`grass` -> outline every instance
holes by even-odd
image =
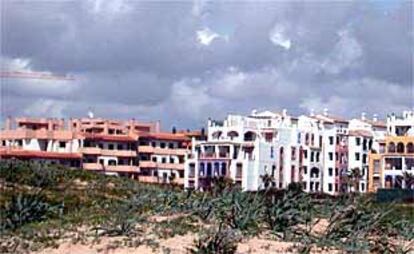
[[[216,179],[214,188],[206,193],[183,191],[175,186],[156,186],[139,183],[130,179],[114,177],[80,170],[72,170],[59,166],[52,166],[16,161],[0,161],[0,183],[3,191],[0,197],[1,219],[0,253],[19,253],[51,247],[56,247],[62,239],[80,242],[100,241],[103,237],[114,239],[114,248],[121,246],[136,247],[140,245],[149,245],[156,252],[164,251],[158,241],[169,238],[189,234],[197,235],[194,245],[188,247],[188,253],[235,253],[239,242],[253,236],[264,235],[277,241],[292,241],[297,243],[296,252],[307,253],[319,247],[329,248],[354,253],[372,252],[389,253],[403,253],[411,250],[414,237],[414,217],[412,205],[393,204],[389,205],[375,203],[371,197],[366,195],[348,195],[336,198],[324,196],[315,197],[302,192],[296,185],[285,191],[271,189],[255,193],[242,192],[227,179]],[[328,225],[326,230],[318,234],[314,233],[314,227],[322,219],[326,220]],[[161,221],[153,220],[154,216],[167,218]]]

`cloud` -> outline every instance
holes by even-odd
[[[289,50],[291,47],[291,40],[287,38],[285,29],[282,25],[278,24],[274,26],[274,27],[269,33],[269,38],[272,43],[277,46],[284,48],[285,50]]]
[[[228,112],[246,113],[255,108],[278,110],[285,108],[295,114],[306,112],[309,107],[320,108],[329,107],[331,112],[348,116],[359,115],[360,110],[381,114],[413,107],[413,56],[412,1],[402,1],[387,9],[387,13],[375,7],[375,1],[359,3],[351,1],[339,2],[313,1],[307,2],[265,1],[253,2],[249,1],[227,2],[201,1],[188,2],[112,1],[5,1],[1,24],[2,36],[1,63],[12,70],[32,71],[57,75],[70,75],[76,78],[72,82],[19,79],[1,79],[2,114],[20,115],[38,112],[38,115],[85,116],[89,107],[93,107],[97,116],[113,118],[162,119],[164,126],[191,127],[203,125],[207,117],[222,117]]]

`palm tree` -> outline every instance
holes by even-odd
[[[265,188],[266,190],[269,186],[272,187],[275,182],[275,181],[274,177],[268,174],[269,173],[264,173],[266,174],[260,176],[260,178],[261,178]]]
[[[405,171],[403,174],[403,178],[405,183],[405,188],[408,189],[412,189],[414,184],[414,175],[411,173]]]
[[[357,167],[353,168],[352,168],[350,172],[348,172],[346,180],[347,184],[347,186],[350,186],[350,192],[352,187],[353,189],[353,191],[358,192],[359,188],[359,185],[362,177],[361,170]]]

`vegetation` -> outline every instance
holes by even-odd
[[[103,238],[113,239],[113,246],[137,247],[141,245],[150,246],[156,252],[167,251],[160,246],[159,241],[178,236],[195,235],[195,241],[187,250],[191,253],[236,253],[239,244],[252,237],[259,237],[274,241],[297,242],[291,251],[307,253],[321,249],[358,253],[370,252],[383,253],[406,253],[413,251],[414,231],[414,217],[412,204],[377,204],[370,196],[359,194],[348,194],[335,198],[322,195],[310,195],[303,192],[299,184],[291,184],[287,191],[274,189],[271,176],[263,176],[267,187],[262,191],[254,193],[243,192],[228,179],[224,178],[213,179],[213,186],[209,192],[203,193],[182,190],[174,184],[158,186],[144,184],[125,178],[120,178],[79,170],[72,170],[57,166],[53,166],[9,160],[0,162],[0,185],[2,192],[0,199],[1,216],[0,225],[0,253],[23,253],[48,247],[56,247],[62,240],[67,241],[91,243],[98,242]]]

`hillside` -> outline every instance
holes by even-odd
[[[173,185],[160,186],[146,185],[129,179],[109,176],[78,170],[72,170],[61,167],[13,161],[0,161],[0,183],[2,191],[0,199],[1,217],[0,253],[96,253],[102,251],[113,253],[274,253],[282,252],[301,253],[339,252],[346,251],[354,252],[401,253],[412,251],[414,235],[414,218],[412,205],[378,205],[367,196],[343,196],[335,199],[323,196],[316,197],[303,193],[298,186],[292,185],[289,191],[270,190],[258,193],[243,193],[225,179],[218,179],[215,188],[208,193],[185,192]]]

